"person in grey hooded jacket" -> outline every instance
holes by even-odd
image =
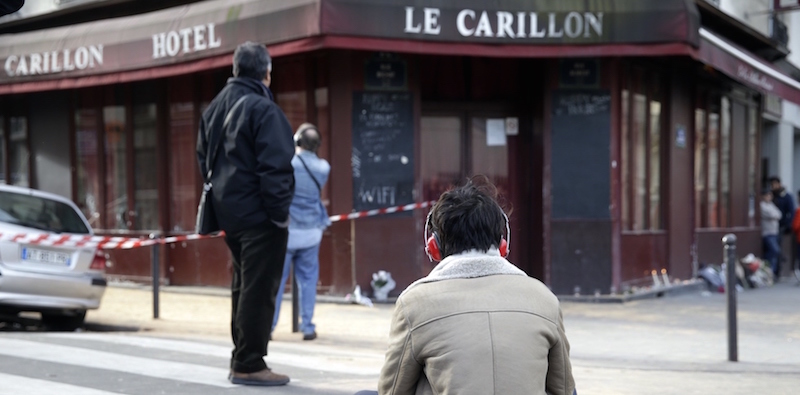
[[[507,216],[495,201],[496,189],[484,178],[445,192],[432,208],[425,227],[432,232],[426,242],[426,249],[434,260],[441,260],[429,275],[409,285],[398,298],[391,324],[388,350],[379,380],[378,393],[384,395],[456,394],[461,395],[529,395],[533,394],[572,395],[575,389],[569,354],[570,348],[565,331],[558,299],[542,282],[528,276],[505,258],[509,252],[510,240]]]

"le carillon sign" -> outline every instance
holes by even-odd
[[[593,2],[574,0],[506,0],[488,1],[480,0],[442,1],[369,1],[333,0],[323,2],[323,30],[329,33],[424,40],[508,44],[586,44],[672,42],[682,42],[697,46],[698,40],[699,16],[695,5],[689,0],[664,0],[658,1],[624,0]],[[440,6],[422,4],[440,4]]]
[[[237,45],[246,40],[261,42],[268,45],[325,36],[362,37],[424,41],[546,45],[565,44],[679,42],[696,45],[698,16],[691,0],[642,1],[638,0],[610,0],[602,2],[588,2],[581,0],[499,0],[488,2],[481,0],[439,1],[391,0],[295,0],[291,2],[269,2],[254,0],[210,0],[136,16],[92,22],[66,27],[0,36],[0,84],[87,76],[171,65],[231,53]]]

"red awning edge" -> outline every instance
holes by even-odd
[[[268,46],[272,57],[279,57],[325,49],[344,49],[370,51],[386,51],[432,55],[454,55],[497,57],[542,58],[619,56],[692,56],[696,50],[686,43],[640,44],[563,45],[493,45],[469,43],[424,42],[409,40],[385,39],[344,36],[317,36]],[[17,83],[0,85],[0,95],[81,88],[138,81],[183,75],[232,65],[232,54],[223,54],[194,61],[166,66],[89,76]]]
[[[787,75],[770,64],[758,58],[744,49],[738,47],[704,28],[700,28],[701,41],[700,47],[693,56],[697,60],[713,67],[733,79],[760,92],[772,94],[796,104],[800,104],[800,82]]]

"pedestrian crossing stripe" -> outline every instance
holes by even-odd
[[[16,376],[0,373],[0,395],[16,395],[20,394],[33,395],[49,395],[58,394],[81,395],[115,395],[116,393],[68,384],[53,382],[45,380]]]
[[[336,350],[323,346],[305,344],[301,347],[292,347],[292,345],[271,342],[269,346],[269,354],[265,359],[270,366],[291,366],[305,369],[362,376],[378,376],[384,361],[384,355],[379,353],[364,353]],[[100,342],[177,352],[230,359],[232,346],[224,346],[181,340],[167,339],[143,336],[131,336],[110,334],[88,333],[48,333],[46,337],[98,341]]]
[[[8,360],[29,361],[33,364],[40,363],[58,365],[75,369],[94,369],[109,373],[100,373],[112,377],[116,375],[133,375],[141,378],[199,385],[225,390],[241,387],[228,382],[229,371],[227,367],[232,347],[220,343],[162,338],[143,335],[133,335],[106,333],[77,332],[73,333],[36,333],[4,334],[0,337],[0,358],[7,356]],[[266,360],[270,366],[284,373],[290,366],[310,373],[310,377],[322,377],[354,383],[365,383],[355,387],[369,387],[379,374],[384,357],[381,352],[361,351],[321,344],[271,342]],[[0,395],[42,395],[59,394],[82,395],[104,395],[116,393],[114,388],[102,387],[82,387],[80,383],[16,374],[20,371],[3,371],[0,375]],[[318,388],[318,382],[304,380],[303,375],[296,371],[290,383],[295,388]],[[320,373],[335,376],[319,376]]]
[[[227,381],[228,369],[211,367],[200,365],[138,357],[76,347],[9,338],[0,338],[0,354],[19,358],[91,368],[122,372],[157,378],[180,381],[224,388],[239,387]]]

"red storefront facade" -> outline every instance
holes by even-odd
[[[498,185],[511,212],[512,244],[510,260],[561,294],[622,292],[653,271],[665,269],[673,278],[690,279],[699,263],[721,262],[721,235],[732,232],[740,236],[739,252],[760,253],[760,233],[754,200],[759,184],[760,95],[767,92],[798,103],[800,85],[717,34],[702,28],[694,2],[675,0],[645,7],[632,0],[619,0],[606,9],[586,9],[585,2],[501,1],[488,7],[482,2],[456,2],[440,7],[422,7],[412,1],[314,0],[275,2],[212,0],[140,15],[0,37],[0,96],[3,137],[3,180],[69,195],[83,209],[99,233],[137,237],[156,232],[169,236],[191,233],[201,183],[194,153],[198,116],[230,75],[231,51],[245,39],[267,44],[274,58],[273,91],[294,128],[307,121],[318,125],[324,137],[320,154],[332,163],[332,173],[323,195],[331,215],[433,200],[450,185],[483,173]],[[400,289],[433,268],[422,250],[424,210],[336,222],[326,233],[321,254],[320,293],[344,295],[357,283],[365,289],[376,270],[392,271]],[[176,285],[228,285],[229,255],[222,239],[206,239],[171,244],[162,250],[162,279]],[[150,250],[110,251],[114,262],[109,274],[142,282],[150,277]]]

